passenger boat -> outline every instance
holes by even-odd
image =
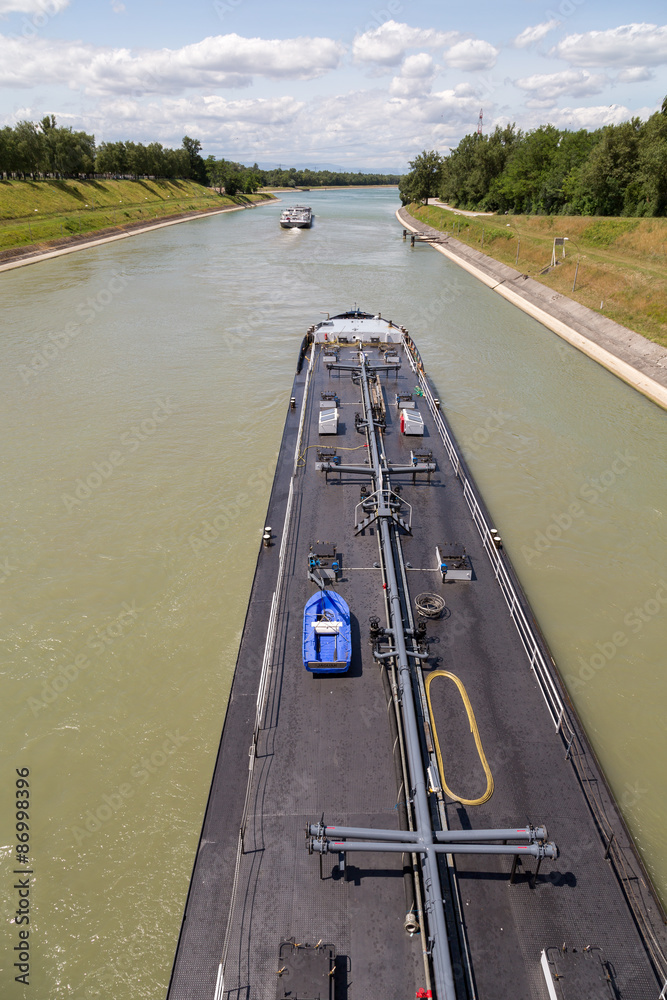
[[[343,597],[334,591],[323,589],[312,595],[305,606],[303,625],[303,660],[306,670],[320,674],[330,674],[345,673],[350,666],[352,652],[349,608]]]
[[[415,342],[402,325],[355,308],[311,326],[300,345],[266,523],[258,543],[257,565],[168,995],[169,1000],[282,1000],[289,998],[408,1000],[658,1000],[667,978],[667,939],[661,909],[514,570],[510,556],[466,465]],[[323,602],[337,598],[354,610],[354,669],[316,684],[300,664],[317,662],[304,649],[303,623],[327,612]],[[341,415],[323,433],[319,415],[333,408]],[[339,602],[332,610],[336,622],[346,620]]]
[[[281,212],[280,219],[280,224],[282,228],[298,228],[303,229],[312,227],[312,209],[309,207],[296,205],[285,209]]]

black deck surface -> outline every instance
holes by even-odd
[[[317,346],[288,534],[266,709],[251,786],[244,852],[237,856],[259,677],[275,585],[307,365],[295,381],[296,410],[289,412],[267,519],[274,529],[274,545],[261,551],[169,993],[169,1000],[275,1000],[281,941],[333,944],[338,955],[337,998],[344,1000],[407,1000],[425,985],[421,936],[409,938],[402,927],[406,910],[400,854],[349,854],[347,878],[338,877],[336,856],[323,857],[324,880],[320,880],[318,858],[307,854],[303,828],[323,816],[328,824],[398,828],[397,791],[385,695],[368,640],[368,617],[385,617],[377,535],[372,526],[355,538],[354,527],[360,480],[315,472],[318,445],[335,446],[344,462],[364,462],[366,437],[355,431],[354,414],[361,409],[359,390],[346,375],[328,375]],[[510,886],[511,859],[461,855],[455,861],[477,997],[481,1000],[549,1000],[539,958],[543,948],[600,948],[612,969],[617,1000],[657,1000],[660,988],[625,896],[642,874],[590,752],[578,736],[575,767],[551,718],[424,400],[417,400],[427,428],[424,439],[401,436],[393,393],[413,389],[416,381],[404,358],[401,374],[381,379],[388,413],[385,446],[390,462],[408,462],[411,447],[432,447],[438,468],[429,485],[402,475],[403,497],[412,507],[413,535],[401,538],[411,596],[430,591],[446,597],[447,614],[429,625],[430,659],[424,673],[436,666],[459,675],[470,697],[495,783],[495,793],[484,806],[447,805],[448,824],[457,829],[545,824],[562,853],[558,861],[544,861],[537,879],[531,877],[536,861],[526,858]],[[349,675],[315,677],[304,670],[301,653],[303,607],[316,586],[306,578],[308,549],[319,540],[335,543],[342,556],[342,578],[336,587],[351,607],[354,653]],[[465,798],[480,796],[485,784],[460,697],[452,683],[438,677],[431,690],[448,785]],[[435,546],[445,541],[464,545],[475,569],[473,582],[443,584],[436,570]],[[582,774],[587,795],[595,794],[614,830],[627,875],[625,888],[582,789]],[[339,435],[319,438],[317,423],[321,390],[334,388],[340,394]],[[663,928],[644,890],[644,916],[660,937]],[[339,361],[357,359],[352,346],[340,348]],[[224,992],[215,990],[224,951]]]

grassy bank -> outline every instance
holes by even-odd
[[[489,216],[474,218],[464,217],[440,207],[411,205],[409,211],[414,217],[515,268],[553,289],[666,347],[667,341],[667,219],[643,219],[570,216]],[[554,237],[568,237],[563,258],[561,246],[556,248],[558,264],[550,268]]]
[[[262,200],[270,195],[227,197],[191,181],[110,180],[76,181],[0,181],[0,250],[47,243],[51,240],[143,221],[147,223],[184,212],[207,210]]]

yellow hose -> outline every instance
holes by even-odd
[[[482,804],[489,800],[494,790],[494,781],[482,747],[481,740],[471,703],[463,684],[457,676],[450,672],[442,670],[435,670],[427,675],[425,685],[426,694],[439,771],[443,789],[450,798],[463,804],[473,806]],[[430,695],[430,685],[435,677],[444,677],[452,680],[456,685],[461,695],[465,707],[479,757],[487,779],[486,791],[479,799],[467,799],[452,792],[445,781],[444,769]]]

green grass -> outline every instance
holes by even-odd
[[[142,220],[148,223],[185,212],[206,210],[244,204],[272,196],[266,195],[227,197],[191,181],[110,180],[76,181],[4,181],[0,182],[0,250],[43,244],[65,237],[112,227],[119,228]]]
[[[422,206],[411,205],[408,210],[415,217],[500,261],[528,274],[539,282],[631,329],[667,348],[667,219],[638,219],[574,216],[505,216],[463,217],[436,205]],[[560,247],[556,248],[558,264],[550,268],[554,236],[568,236],[564,258]],[[576,291],[572,290],[578,260]]]

